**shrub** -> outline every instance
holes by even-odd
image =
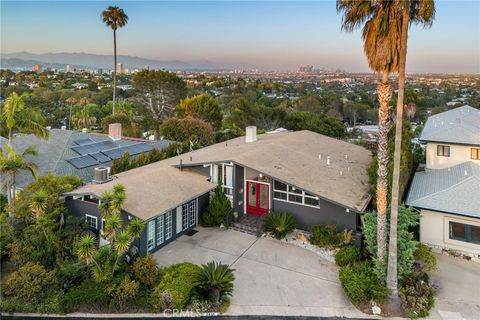
[[[36,297],[36,299],[27,301],[22,299],[18,297],[12,297],[4,298],[0,299],[0,311],[10,313],[17,312],[32,313],[36,312],[41,313],[52,313],[61,314],[65,312],[63,301],[63,291],[53,291],[46,294],[42,294]]]
[[[265,232],[267,232],[277,239],[281,239],[294,230],[298,226],[293,216],[287,213],[270,213],[264,218],[263,223],[263,227]]]
[[[339,275],[341,284],[347,296],[353,304],[366,303],[373,299],[377,302],[381,303],[385,301],[388,296],[389,291],[378,279],[375,274],[371,263],[367,262],[362,262],[351,265],[347,265],[340,268]]]
[[[190,305],[190,309],[193,311],[201,313],[202,312],[207,312],[211,310],[212,309],[212,305],[210,301],[208,300],[204,300],[197,298],[192,298]]]
[[[400,287],[399,292],[399,296],[401,300],[401,306],[405,313],[409,318],[414,319],[426,317],[429,315],[429,310],[433,307],[434,303],[434,298],[435,290],[429,283],[427,279],[427,281],[419,279],[408,279],[407,277],[405,283]]]
[[[214,196],[210,200],[209,204],[207,208],[201,217],[201,222],[203,226],[211,227],[214,226],[219,226],[225,222],[227,215],[232,211],[230,200],[223,194],[221,179],[218,183]]]
[[[215,262],[210,262],[203,265],[195,280],[195,286],[203,295],[203,297],[208,299],[217,305],[227,296],[232,294],[233,290],[233,283],[234,279],[233,270],[227,265]]]
[[[343,234],[338,232],[336,224],[322,224],[316,225],[311,227],[310,232],[311,230],[311,234],[309,240],[311,243],[320,247],[333,247],[337,246],[342,242],[343,238]]]
[[[361,256],[360,251],[357,247],[350,245],[340,248],[340,249],[335,255],[335,261],[337,265],[341,267],[352,264],[359,260]]]
[[[4,292],[5,296],[14,296],[24,300],[29,301],[37,297],[42,291],[46,292],[56,284],[55,275],[54,271],[47,271],[42,265],[29,262],[17,270],[9,274],[5,282]]]
[[[415,260],[422,263],[424,271],[429,272],[437,269],[437,263],[436,258],[432,253],[429,247],[424,244],[419,243],[415,252],[414,251],[414,256]]]
[[[128,300],[133,299],[136,295],[138,291],[139,287],[139,282],[131,279],[127,274],[119,284],[113,285],[106,289],[107,293],[114,299],[118,306],[123,307]]]
[[[99,311],[109,304],[110,298],[106,290],[109,285],[108,283],[98,283],[90,279],[87,279],[78,286],[74,287],[67,292],[64,297],[64,307],[68,312],[77,310],[81,308],[87,308],[91,311]]]
[[[136,279],[142,284],[149,286],[154,285],[158,278],[158,268],[155,260],[152,254],[148,254],[148,255],[144,257],[140,257],[135,260],[132,267],[135,279]]]
[[[184,262],[167,267],[160,270],[160,276],[161,278],[160,282],[156,287],[151,297],[151,303],[153,311],[156,312],[163,310],[163,306],[167,300],[171,298],[171,307],[179,310],[183,310],[189,301],[194,287],[194,281],[197,277],[200,271],[200,267],[192,263]]]

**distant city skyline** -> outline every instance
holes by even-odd
[[[282,2],[262,1],[258,2],[242,1],[227,2],[181,1],[176,2],[158,1],[152,2],[108,1],[51,1],[1,1],[1,53],[27,51],[33,53],[64,52],[84,52],[98,54],[112,54],[112,32],[101,21],[100,12],[110,5],[117,5],[125,10],[129,18],[128,24],[117,32],[118,54],[161,60],[203,61],[239,67],[253,67],[263,70],[294,70],[303,65],[312,65],[316,67],[337,68],[355,72],[369,72],[363,50],[360,30],[350,33],[341,32],[341,15],[336,12],[335,1]],[[436,19],[429,30],[412,24],[409,39],[407,73],[433,72],[460,73],[480,73],[480,3],[476,1],[436,1]]]

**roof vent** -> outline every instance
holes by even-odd
[[[64,124],[62,127],[61,125],[61,130],[66,130],[66,126]]]
[[[106,166],[99,166],[101,167],[97,167],[94,169],[95,173],[95,177],[94,182],[97,183],[101,184],[102,183],[108,182],[110,179],[109,172],[110,174],[110,168]]]
[[[82,131],[82,133],[87,133],[87,128],[83,128]]]
[[[46,126],[46,130],[50,131],[52,129],[51,126]]]
[[[330,165],[330,156],[327,156],[327,165]]]
[[[245,141],[246,143],[250,143],[256,141],[257,139],[256,128],[257,130],[256,126],[247,126],[246,129],[246,134]]]
[[[464,175],[467,176],[468,175],[468,171],[466,170],[464,170]]]

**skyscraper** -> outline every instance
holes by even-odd
[[[117,74],[119,74],[123,73],[123,64],[121,63],[117,63],[116,70]]]

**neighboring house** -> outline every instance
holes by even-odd
[[[421,214],[420,227],[420,240],[438,251],[445,250],[453,251],[470,256],[476,259],[480,259],[480,111],[467,105],[429,117],[420,137],[420,141],[426,144],[426,164],[425,171],[416,172],[407,197],[406,204],[419,209]]]
[[[19,134],[14,137],[13,142],[13,146],[18,153],[23,152],[28,146],[33,145],[38,152],[38,156],[29,156],[28,160],[34,162],[38,167],[38,176],[42,176],[50,172],[60,176],[69,175],[73,175],[82,178],[86,183],[94,180],[95,168],[101,166],[111,166],[113,160],[122,156],[125,151],[129,151],[130,155],[133,157],[143,152],[147,153],[155,148],[161,149],[169,145],[170,141],[164,140],[154,142],[148,140],[122,137],[121,128],[121,124],[112,124],[111,129],[108,135],[102,134],[84,133],[70,130],[52,129],[49,130],[49,137],[46,141],[31,134]],[[30,173],[22,172],[16,179],[17,187],[23,188],[30,183],[33,179]],[[0,148],[4,149],[8,142],[6,138],[0,137]]]
[[[336,223],[340,229],[360,231],[362,226],[361,215],[370,201],[367,168],[371,160],[371,153],[361,147],[308,131],[286,132],[278,131],[257,136],[255,127],[248,127],[246,137],[240,137],[115,175],[114,180],[100,184],[88,184],[65,195],[67,205],[71,213],[86,219],[94,230],[102,230],[101,218],[98,208],[98,201],[103,191],[112,189],[117,182],[125,186],[127,195],[122,214],[126,218],[135,216],[146,222],[145,232],[135,246],[142,255],[156,250],[175,238],[188,232],[195,227],[202,213],[208,204],[210,191],[221,181],[224,193],[231,199],[233,210],[242,215],[264,216],[270,212],[290,212],[296,219],[301,229],[308,230],[310,226],[321,223]]]

